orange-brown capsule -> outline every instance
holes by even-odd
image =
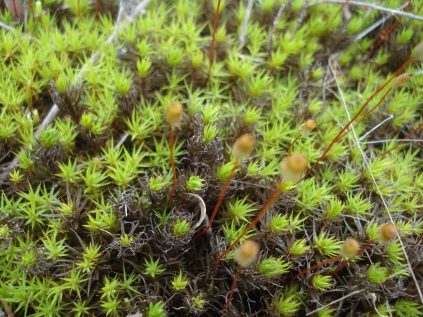
[[[243,268],[247,267],[253,264],[257,260],[260,249],[260,247],[258,243],[254,241],[249,239],[241,243],[241,244],[234,252],[234,259],[239,266]]]
[[[360,244],[356,239],[352,238],[348,238],[343,244],[340,251],[341,256],[348,258],[351,258],[357,255],[360,249]]]
[[[300,127],[303,132],[308,133],[313,130],[317,127],[317,123],[316,120],[312,119],[308,119]]]
[[[413,50],[411,56],[414,60],[421,61],[423,61],[423,41],[421,41]]]
[[[281,173],[283,182],[289,182],[296,183],[300,181],[307,167],[307,161],[304,155],[300,153],[292,153],[283,159],[281,165]]]
[[[165,115],[165,120],[170,124],[172,128],[178,127],[180,124],[182,120],[183,114],[183,108],[181,103],[177,101],[172,101],[166,110]]]
[[[246,133],[237,138],[237,139],[234,144],[233,149],[234,156],[237,158],[242,158],[247,157],[251,154],[254,149],[256,143],[256,139],[253,133]]]
[[[397,236],[398,232],[397,227],[394,225],[396,224],[388,223],[387,224],[383,224],[379,229],[379,235],[381,240],[385,242],[387,242],[391,240]]]

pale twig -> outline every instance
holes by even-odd
[[[384,124],[392,119],[393,119],[393,115],[390,116],[381,122],[379,123],[374,127],[367,132],[362,136],[360,137],[359,141],[363,140],[365,137],[377,129]]]
[[[312,311],[307,313],[306,316],[309,316],[323,309],[341,301],[347,298],[363,292],[366,290],[364,289],[360,290],[358,290],[350,293],[327,304]]]
[[[246,40],[246,34],[247,30],[248,22],[250,18],[251,13],[254,2],[254,0],[248,0],[245,16],[243,20],[243,21],[239,37],[239,46],[241,49],[244,45]]]
[[[276,31],[277,25],[281,16],[283,12],[286,7],[286,3],[284,2],[283,2],[278,10],[276,15],[274,19],[272,24],[272,28],[270,32],[268,47],[269,47],[269,51],[272,52],[273,48],[273,40],[274,34]]]
[[[14,28],[0,21],[0,27],[6,29],[7,31],[14,32],[15,30]]]
[[[377,183],[372,171],[367,157],[362,148],[358,138],[353,124],[350,125],[353,134],[353,138],[358,148],[363,159],[363,162],[371,177],[372,181],[386,211],[389,217],[390,222],[394,225],[394,220],[388,206],[382,193]],[[418,281],[415,275],[412,267],[402,239],[400,235],[397,235],[399,241],[411,276],[415,284],[421,302],[423,305],[423,295]],[[337,78],[335,70],[333,69],[332,60],[332,55],[329,59],[329,67],[335,79],[336,84],[341,97],[341,100],[346,112],[348,120],[351,121],[351,116],[347,107],[345,99]]]
[[[374,141],[360,142],[362,144],[378,144],[390,142],[423,142],[423,139],[388,139],[386,140],[378,140]]]
[[[403,16],[412,19],[420,21],[423,21],[423,17],[407,12],[396,9],[389,8],[378,5],[377,4],[358,1],[350,0],[325,0],[318,2],[311,3],[306,7],[311,7],[324,4],[345,4],[354,6],[358,6],[362,7],[376,10],[389,13],[393,15]]]

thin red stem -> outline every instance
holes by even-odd
[[[100,13],[100,0],[95,0],[96,13],[96,17],[98,18]]]
[[[310,271],[312,271],[321,267],[332,263],[342,258],[340,255],[339,255],[328,259],[313,266],[300,272],[296,277],[301,277],[306,273]]]
[[[30,14],[33,15],[33,5],[32,0],[29,0],[28,2],[28,6]]]
[[[169,201],[170,203],[170,208],[173,209],[173,198],[176,188],[177,177],[176,176],[176,168],[174,158],[174,151],[175,131],[172,127],[170,132],[169,139],[169,154],[170,152],[169,158],[171,166],[173,179],[172,186],[170,193]]]
[[[238,281],[240,275],[241,269],[238,269],[235,274],[234,278],[233,279],[232,285],[228,293],[224,307],[226,311],[226,308],[227,310],[233,297],[233,295],[237,285],[237,281]]]
[[[392,148],[388,150],[385,150],[380,156],[382,157],[386,155],[387,154],[400,146],[401,142],[408,139],[413,135],[419,131],[423,126],[423,123],[419,123],[419,124],[416,128],[412,130],[404,137],[402,141],[398,141],[398,143]]]
[[[370,97],[366,101],[360,108],[358,111],[344,127],[342,128],[331,142],[324,152],[312,165],[306,172],[302,179],[306,179],[316,167],[320,161],[324,159],[327,155],[330,150],[338,141],[343,134],[346,130],[360,115],[367,107],[369,105],[370,101],[382,91],[409,65],[416,59],[412,56],[402,64],[386,82],[372,93]]]
[[[389,39],[390,36],[400,23],[400,19],[398,16],[395,21],[389,26],[388,26],[381,31],[377,37],[377,39],[368,54],[369,57],[372,57],[377,49],[381,47],[384,42]],[[404,11],[410,11],[412,8],[412,0],[409,0],[406,7],[405,6]]]
[[[215,263],[214,264],[214,270],[216,270],[220,262],[226,254],[232,250],[236,245],[260,220],[265,214],[268,210],[277,200],[281,195],[284,191],[278,186],[264,204],[258,214],[242,233],[236,238],[224,252],[219,255]]]
[[[238,160],[235,160],[233,166],[231,170],[228,178],[225,182],[223,187],[222,188],[218,197],[218,200],[212,213],[211,217],[210,217],[208,226],[202,231],[195,235],[194,238],[197,238],[201,236],[208,231],[211,227],[223,202],[224,196],[234,176],[239,164]]]
[[[362,254],[364,251],[370,247],[370,244],[365,244],[358,252],[355,256],[346,260],[342,262],[341,263],[335,271],[331,273],[333,275],[337,273],[343,269],[343,268],[347,266],[350,261],[357,256]]]
[[[298,141],[298,140],[301,136],[301,132],[300,134],[298,134],[296,138],[290,143],[287,150],[289,156],[291,153],[292,146]]]
[[[209,80],[211,73],[211,68],[213,63],[214,57],[214,53],[216,42],[216,33],[218,25],[219,18],[219,14],[221,2],[221,0],[218,0],[217,6],[216,10],[214,14],[213,25],[212,37],[212,41],[209,52],[209,62],[208,77],[207,77]]]

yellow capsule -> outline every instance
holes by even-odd
[[[316,120],[312,119],[308,119],[300,127],[302,131],[307,133],[313,130],[317,127],[317,123]]]
[[[356,239],[352,238],[348,238],[343,244],[340,251],[341,256],[349,258],[351,258],[357,255],[360,249],[360,244]]]
[[[304,155],[300,153],[292,153],[283,159],[281,165],[281,174],[283,182],[289,182],[296,183],[300,181],[307,167],[307,161]]]
[[[251,265],[256,262],[260,249],[260,247],[258,243],[253,240],[250,239],[243,242],[242,243],[234,252],[234,259],[239,266],[243,268],[247,267]]]
[[[234,144],[233,149],[234,154],[236,158],[240,158],[247,157],[251,154],[254,149],[256,143],[256,139],[253,133],[246,133],[237,138],[237,139]]]
[[[179,126],[182,120],[183,114],[183,108],[181,103],[177,101],[172,101],[174,102],[171,102],[167,109],[165,113],[165,120],[170,124],[172,128],[177,127]]]
[[[391,240],[397,236],[398,232],[397,228],[394,224],[390,223],[386,223],[388,224],[383,224],[379,229],[379,235],[381,240],[385,242],[387,242]]]

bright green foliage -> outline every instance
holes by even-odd
[[[307,243],[306,239],[300,239],[294,241],[289,250],[290,254],[294,256],[301,256],[308,252],[308,251],[310,248],[311,247],[307,245]]]
[[[183,274],[181,270],[177,276],[173,278],[172,282],[172,286],[175,291],[181,291],[185,289],[189,283],[189,279],[185,276]]]
[[[320,254],[331,257],[331,256],[335,256],[338,252],[342,242],[338,241],[335,237],[329,237],[327,233],[326,232],[322,232],[317,236],[315,236],[314,243],[314,247]]]
[[[166,271],[165,270],[163,266],[159,263],[159,259],[158,259],[154,261],[151,257],[150,260],[145,259],[144,268],[144,274],[152,278],[153,278],[162,273]]]
[[[423,316],[423,314],[422,305],[410,300],[398,300],[394,305],[393,310],[394,308],[395,314],[399,317],[416,317]]]
[[[290,264],[285,262],[280,258],[270,257],[263,260],[257,264],[257,268],[260,273],[267,277],[273,277],[281,275],[287,273],[289,270]]]
[[[218,133],[217,127],[216,126],[212,124],[209,124],[205,126],[203,132],[203,139],[205,144],[209,143],[214,139],[215,139]]]
[[[332,287],[333,284],[332,277],[328,275],[323,275],[315,274],[312,279],[312,284],[315,289],[319,291],[324,291]]]
[[[244,197],[244,198],[229,202],[228,207],[228,213],[229,217],[235,221],[238,224],[242,222],[248,222],[248,218],[251,217],[256,209],[252,203],[247,203],[246,201],[248,197]]]
[[[166,315],[165,306],[163,302],[159,302],[155,303],[150,303],[149,305],[147,317],[165,317]]]
[[[276,311],[282,316],[294,316],[297,312],[300,307],[301,303],[294,295],[290,295],[292,296],[282,296],[275,300],[274,305]]]
[[[230,162],[220,166],[220,167],[217,172],[216,176],[218,180],[223,181],[227,180],[229,177],[234,166],[234,162]]]
[[[367,273],[369,281],[373,283],[384,283],[389,277],[389,273],[387,268],[383,267],[382,267],[378,264],[372,264],[368,269],[368,273]]]
[[[194,192],[199,191],[203,188],[205,180],[199,176],[198,176],[192,175],[194,176],[190,176],[190,177],[187,181],[186,186],[189,191]]]
[[[359,316],[423,316],[416,284],[409,270],[413,267],[418,286],[422,284],[418,257],[422,232],[423,176],[421,169],[421,131],[423,80],[420,61],[411,64],[363,109],[362,114],[338,139],[337,135],[368,99],[410,55],[422,38],[423,23],[412,16],[389,14],[386,10],[395,9],[423,17],[423,0],[414,0],[407,6],[400,0],[378,1],[384,10],[358,5],[299,0],[221,1],[212,60],[209,55],[212,47],[214,13],[219,1],[147,1],[137,17],[130,17],[137,1],[48,0],[44,1],[13,0],[0,4],[0,277],[0,311],[10,308],[14,316],[127,316],[225,315],[223,298],[232,285],[228,274],[236,265],[231,250],[212,274],[214,261],[228,245],[238,239],[263,206],[270,208],[237,243],[252,238],[260,244],[258,261],[241,272],[228,309],[243,315],[301,316],[317,309],[317,317],[348,313]],[[266,201],[280,181],[281,160],[291,153],[302,153],[307,159],[307,167],[315,166],[299,183],[288,188],[269,206]],[[234,140],[250,131],[257,139],[253,155],[235,162],[233,151]],[[354,236],[365,249],[338,272],[341,243]],[[170,148],[171,129],[163,113],[173,101],[182,103],[184,111],[181,123],[174,127],[174,147]],[[401,237],[385,243],[380,242],[379,227],[392,219]],[[222,188],[233,173],[212,227],[201,236],[197,236],[207,225]],[[170,152],[176,167],[176,191],[171,202],[169,193],[173,183]],[[364,291],[334,304],[328,304],[355,289]],[[304,275],[299,272],[331,259],[335,260]],[[25,6],[22,18],[10,7],[15,3]],[[319,124],[309,132],[304,123],[311,118]],[[314,164],[331,144],[326,156]],[[366,113],[380,101],[380,105],[370,113]]]
[[[178,237],[185,236],[189,232],[191,227],[190,224],[187,220],[183,219],[177,219],[173,225],[173,234],[176,236],[180,236]]]

